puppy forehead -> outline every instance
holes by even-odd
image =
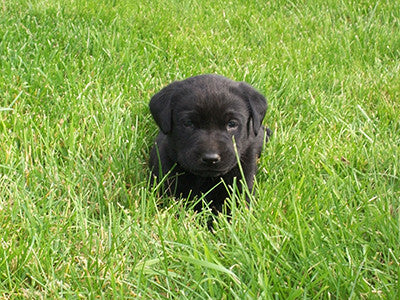
[[[234,115],[247,115],[248,111],[245,101],[236,95],[231,93],[216,93],[212,94],[206,93],[202,94],[194,93],[189,94],[179,98],[175,105],[177,113],[182,112],[193,113],[201,117],[206,120],[211,119],[220,118],[227,114]]]

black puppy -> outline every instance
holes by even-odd
[[[267,107],[266,99],[251,86],[243,82],[236,82],[219,75],[201,75],[172,83],[153,96],[150,102],[150,110],[157,124],[161,130],[156,139],[156,143],[150,154],[150,166],[152,170],[152,175],[160,180],[167,174],[164,187],[170,195],[187,198],[206,194],[205,198],[215,212],[221,211],[225,200],[228,196],[226,187],[221,180],[227,185],[231,185],[236,177],[240,188],[241,173],[238,164],[238,155],[248,189],[252,189],[254,177],[256,170],[256,162],[261,152],[264,140],[264,130],[262,123]],[[195,209],[201,210],[201,203]],[[267,138],[271,132],[267,129]]]

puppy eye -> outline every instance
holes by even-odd
[[[234,130],[238,128],[239,124],[236,120],[230,120],[227,124],[227,130]]]
[[[183,122],[183,126],[189,128],[194,126],[193,122],[190,120],[186,120],[184,121]]]

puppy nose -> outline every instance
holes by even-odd
[[[216,153],[204,153],[201,158],[204,163],[210,164],[214,164],[220,161],[221,159],[220,155]]]

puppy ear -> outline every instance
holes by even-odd
[[[250,110],[250,114],[253,122],[253,129],[256,136],[260,128],[267,109],[267,102],[264,96],[248,84],[244,82],[240,82],[239,87],[245,100],[247,103]]]
[[[172,102],[177,86],[177,82],[175,82],[165,87],[151,98],[149,105],[150,110],[153,117],[155,121],[163,133],[166,134],[171,131],[172,123]]]

